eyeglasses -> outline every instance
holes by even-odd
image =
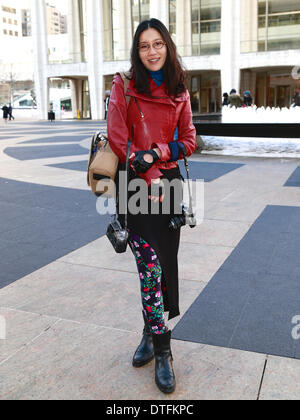
[[[141,45],[140,43],[138,48],[140,52],[144,53],[149,51],[151,47],[151,45],[147,43],[142,43]],[[165,42],[161,41],[156,41],[152,43],[152,47],[156,50],[159,50],[163,48],[166,44]]]

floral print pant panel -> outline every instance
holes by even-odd
[[[152,333],[157,334],[164,334],[167,330],[164,317],[164,309],[162,289],[161,281],[162,277],[162,269],[158,258],[153,248],[145,241],[136,234],[130,234],[129,243],[131,249],[135,257],[139,274],[141,287],[141,293],[143,309],[150,326]]]

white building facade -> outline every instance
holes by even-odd
[[[24,24],[30,24],[30,16],[24,13],[27,7],[28,11],[30,7],[30,0],[0,0],[0,91],[0,104],[7,102],[13,102],[14,96],[14,91],[19,91],[21,92],[30,90],[33,86],[33,81],[34,71],[32,63],[33,51],[32,38],[23,36]],[[28,34],[28,27],[26,29]]]
[[[72,106],[74,119],[79,115],[83,118],[103,119],[105,92],[111,88],[112,77],[116,72],[128,70],[130,66],[130,50],[134,32],[140,21],[154,17],[159,19],[167,26],[177,46],[184,63],[190,74],[189,83],[193,113],[196,115],[220,112],[222,103],[222,92],[229,92],[233,87],[238,91],[250,90],[258,106],[289,106],[299,81],[292,70],[300,64],[300,0],[96,0],[60,0],[61,14],[66,16],[67,33],[61,36],[60,53],[47,31],[45,0],[31,0],[32,30],[33,35],[36,96],[41,119],[46,119],[49,108],[49,85],[51,79],[60,78],[70,80],[72,92]]]

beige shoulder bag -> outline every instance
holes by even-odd
[[[119,158],[112,150],[109,144],[109,140],[102,132],[96,132],[92,138],[90,152],[87,173],[87,182],[94,194],[99,197],[105,193],[107,197],[113,196],[113,189],[110,188],[111,182],[115,180],[116,175],[119,162]],[[125,96],[130,81],[126,78],[125,74],[120,74],[124,82],[124,94]],[[126,96],[127,109],[128,108],[130,97]]]

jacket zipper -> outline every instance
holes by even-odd
[[[144,116],[144,115],[140,107],[136,98],[135,96],[134,99],[134,100],[137,106],[139,111],[142,118],[143,120]]]

